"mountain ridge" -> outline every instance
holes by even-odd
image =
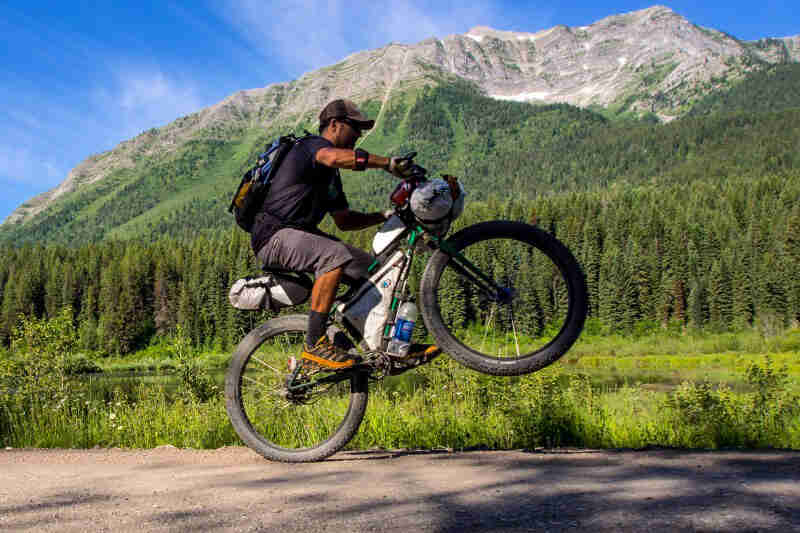
[[[126,169],[133,170],[148,160],[176,153],[193,140],[222,142],[255,128],[266,130],[278,124],[309,125],[322,105],[336,96],[376,104],[378,125],[384,119],[386,103],[396,94],[426,86],[434,86],[447,79],[467,80],[492,98],[540,103],[564,102],[583,107],[597,106],[615,112],[654,113],[665,121],[687,113],[691,103],[713,89],[735,81],[762,64],[800,61],[800,36],[744,42],[719,31],[698,27],[667,7],[655,6],[646,9],[607,17],[587,26],[571,27],[560,25],[534,33],[497,30],[480,25],[463,34],[452,34],[441,39],[433,37],[411,45],[392,43],[378,49],[355,52],[336,64],[303,74],[296,80],[236,92],[219,103],[124,141],[112,150],[89,157],[74,168],[60,185],[24,203],[3,222],[2,226],[27,222],[65,195]]]

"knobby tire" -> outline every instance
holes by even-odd
[[[242,390],[243,382],[259,382],[265,379],[255,373],[256,379],[243,379],[249,364],[261,358],[255,355],[270,341],[288,335],[300,338],[306,334],[308,315],[290,315],[272,319],[249,333],[239,344],[233,356],[226,374],[225,387],[226,408],[232,425],[245,444],[267,459],[291,463],[320,461],[332,455],[341,449],[351,440],[358,430],[365,413],[368,397],[368,379],[365,373],[353,373],[343,387],[349,386],[349,404],[339,424],[326,439],[304,446],[281,445],[262,434],[277,429],[269,426],[271,421],[250,421],[245,403]],[[289,423],[303,424],[302,418],[290,415],[286,417]],[[276,370],[275,375],[282,371],[268,361],[268,369]],[[263,393],[263,398],[270,402],[273,398],[267,393]],[[285,354],[287,358],[292,355],[299,358],[299,352]],[[262,374],[268,376],[272,370],[262,370]],[[314,409],[314,404],[301,407]],[[254,427],[254,423],[263,429],[259,431]],[[285,409],[294,409],[291,405]]]
[[[485,245],[490,250],[494,243],[515,242],[552,263],[554,275],[566,294],[567,308],[564,312],[563,323],[558,332],[543,346],[522,354],[513,353],[508,357],[494,357],[465,344],[453,330],[443,317],[440,301],[442,297],[440,285],[444,271],[457,272],[455,268],[447,268],[452,256],[440,249],[436,251],[429,260],[422,277],[419,290],[419,298],[421,313],[426,325],[437,343],[445,352],[464,365],[480,372],[500,376],[511,376],[531,373],[550,365],[564,355],[577,339],[582,329],[587,313],[588,298],[585,277],[579,264],[570,251],[552,235],[532,225],[509,221],[490,221],[469,226],[450,237],[446,244],[459,252],[473,245]],[[502,258],[498,261],[513,261],[513,258]],[[515,348],[519,353],[519,343]],[[515,328],[514,337],[518,334]]]

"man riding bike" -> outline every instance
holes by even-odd
[[[325,326],[341,280],[350,285],[358,284],[368,277],[367,270],[373,259],[371,255],[319,230],[318,226],[326,213],[330,213],[337,227],[345,231],[359,230],[380,224],[388,219],[392,212],[363,213],[351,210],[343,190],[339,169],[362,171],[368,168],[381,168],[399,178],[405,178],[410,171],[411,160],[397,157],[383,157],[354,147],[363,131],[373,128],[374,121],[367,118],[350,100],[337,99],[325,106],[319,116],[319,136],[308,136],[298,141],[285,158],[272,179],[270,188],[253,225],[251,243],[257,257],[267,269],[279,269],[312,273],[316,276],[311,295],[311,309],[306,337],[301,359],[311,367],[333,370],[350,367],[357,362],[353,355],[338,347],[327,338]],[[439,352],[436,346],[413,345],[407,357],[433,356]]]

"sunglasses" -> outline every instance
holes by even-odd
[[[359,123],[356,122],[348,118],[340,118],[339,121],[348,124],[355,131],[360,135],[362,133],[362,129]]]

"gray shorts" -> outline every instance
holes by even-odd
[[[283,228],[274,234],[256,255],[266,269],[272,268],[311,273],[317,278],[339,267],[343,267],[344,281],[350,284],[368,276],[367,270],[374,258],[365,251],[325,236],[291,228]]]

